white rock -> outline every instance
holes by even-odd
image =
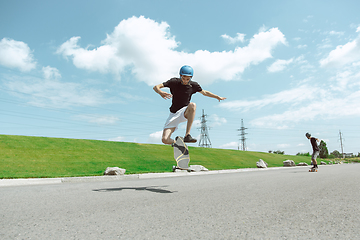
[[[109,167],[105,170],[104,175],[124,175],[126,171],[126,169],[124,169],[117,167]]]
[[[296,165],[298,166],[308,166],[308,164],[304,162],[301,162]]]
[[[283,161],[284,167],[288,167],[295,166],[295,162],[292,160],[285,160],[287,161]]]
[[[208,171],[208,169],[201,165],[190,165],[189,168],[193,171],[197,172],[204,171]]]
[[[268,164],[266,162],[261,159],[259,159],[259,160],[256,164],[258,168],[267,168]]]

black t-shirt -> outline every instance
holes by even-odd
[[[163,83],[163,86],[166,87],[170,88],[170,91],[173,96],[172,99],[172,104],[170,108],[171,113],[176,113],[177,111],[183,107],[187,106],[190,102],[192,94],[202,91],[201,87],[198,83],[190,80],[188,85],[183,85],[181,79],[179,78],[171,78],[171,79]]]
[[[316,138],[312,137],[311,136],[310,141],[314,152],[315,151],[319,151],[319,148],[317,144]]]

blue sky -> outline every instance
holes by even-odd
[[[214,99],[196,93],[191,100],[197,104],[197,116],[191,132],[194,137],[200,137],[200,120],[202,108],[207,115],[209,134],[213,147],[220,148],[237,149],[239,144],[239,130],[242,118],[246,129],[246,146],[249,151],[281,150],[288,154],[312,151],[309,142],[305,137],[306,131],[325,141],[330,152],[340,149],[339,130],[343,138],[344,152],[360,153],[359,139],[360,127],[360,18],[358,12],[360,5],[358,1],[164,1],[0,1],[0,134],[120,141],[161,144],[160,138],[163,125],[168,115],[171,101],[162,99],[151,87],[178,75],[181,65],[191,65],[194,69],[194,80],[200,83],[204,89],[228,99],[220,103]],[[182,136],[186,130],[184,124],[173,134]]]

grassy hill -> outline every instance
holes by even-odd
[[[157,172],[170,172],[175,164],[172,147],[164,145],[117,142],[90,140],[67,139],[59,138],[36,137],[5,135],[0,135],[0,178],[19,178],[52,177],[91,176],[102,175],[107,167],[118,167],[127,169],[126,174]],[[256,168],[256,163],[260,158],[267,162],[270,167],[282,166],[284,160],[291,159],[297,163],[302,162],[310,163],[310,157],[272,154],[259,152],[201,148],[197,147],[189,147],[191,160],[190,164],[195,164],[202,165],[211,170],[246,168]]]

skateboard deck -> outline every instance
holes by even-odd
[[[174,148],[174,156],[176,163],[177,161],[177,166],[173,166],[173,171],[175,171],[177,169],[192,171],[189,168],[189,164],[190,160],[189,151],[187,146],[185,143],[183,138],[179,136],[178,135],[175,139],[176,143],[175,141],[173,148]]]
[[[313,168],[309,169],[309,172],[317,172],[318,171],[317,168]]]

